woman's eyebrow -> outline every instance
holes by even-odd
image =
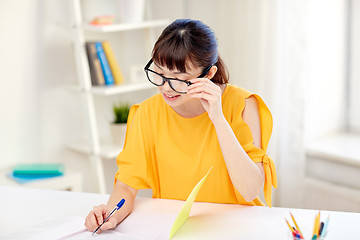
[[[190,73],[184,72],[173,72],[173,74],[186,74],[190,75]]]

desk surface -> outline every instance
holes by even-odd
[[[289,230],[285,223],[284,218],[290,219],[289,210],[293,213],[305,237],[311,235],[314,217],[317,211],[313,210],[281,208],[256,207],[226,204],[217,204],[194,202],[189,218],[173,239],[289,239]],[[0,222],[0,239],[21,239],[39,233],[39,226],[46,221],[47,227],[51,226],[55,227],[63,220],[70,217],[85,217],[94,205],[106,203],[108,195],[85,193],[6,187],[0,187],[0,211],[1,215]],[[139,225],[143,232],[147,229],[162,228],[169,232],[173,221],[183,205],[184,201],[144,198],[136,198],[134,212],[126,219],[127,225],[132,224]],[[322,218],[326,218],[330,212],[331,216],[326,239],[360,239],[359,223],[360,219],[360,213],[356,213],[328,211],[321,211]],[[166,234],[158,239],[166,239]],[[117,229],[121,231],[121,223]]]

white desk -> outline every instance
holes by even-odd
[[[284,218],[290,220],[289,209],[293,213],[305,236],[311,235],[314,217],[317,211],[313,210],[279,208],[255,207],[225,204],[215,204],[195,202],[190,213],[190,217],[173,239],[260,239],[274,239],[278,240],[289,239],[289,230],[285,223]],[[46,222],[47,227],[54,227],[68,218],[75,216],[86,216],[93,206],[106,202],[109,195],[59,191],[5,187],[0,187],[0,239],[26,239],[25,236],[30,236],[37,233]],[[143,232],[147,229],[164,229],[169,232],[172,224],[184,201],[144,198],[136,198],[134,212],[124,221],[135,222]],[[359,225],[360,221],[360,213],[331,212],[329,231],[326,239],[360,239]],[[322,219],[330,212],[322,211]],[[117,229],[121,229],[121,223]]]

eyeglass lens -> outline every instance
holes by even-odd
[[[173,79],[167,79],[168,82],[170,86],[174,91],[182,93],[186,93],[188,89],[188,84],[185,82]],[[151,82],[156,85],[159,86],[163,85],[164,82],[165,84],[165,81],[162,76],[150,71],[147,71],[147,75],[150,81]]]

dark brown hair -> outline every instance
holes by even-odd
[[[155,44],[152,54],[152,60],[162,66],[166,66],[170,70],[176,69],[182,72],[186,72],[186,69],[190,66],[185,66],[188,59],[194,66],[203,68],[204,69],[212,65],[217,66],[217,71],[215,75],[211,80],[215,83],[221,84],[228,83],[228,72],[225,65],[219,56],[218,51],[218,46],[216,37],[213,31],[201,21],[188,19],[178,19],[165,28]]]

